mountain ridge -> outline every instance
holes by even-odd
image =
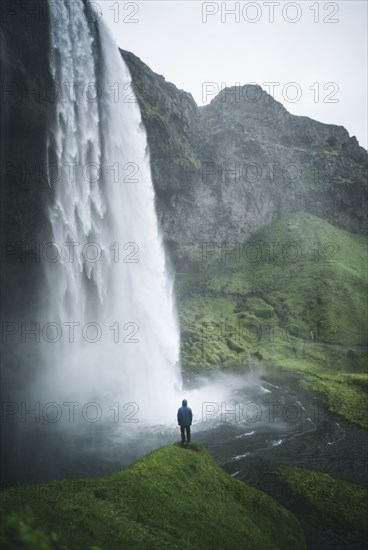
[[[284,106],[262,90],[262,98],[259,102],[232,101],[234,87],[227,89],[226,101],[221,101],[221,92],[207,105],[198,107],[191,95],[165,80],[162,75],[157,75],[133,53],[120,51],[130,70],[134,89],[140,106],[150,151],[152,175],[156,193],[157,210],[166,243],[176,264],[181,264],[202,242],[243,241],[250,237],[253,233],[286,213],[302,210],[322,218],[336,226],[360,234],[367,234],[367,191],[366,174],[368,163],[368,154],[343,126],[327,124],[303,116],[291,115]],[[261,87],[251,86],[254,91]]]

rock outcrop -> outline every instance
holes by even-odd
[[[294,116],[258,86],[227,88],[204,107],[198,107],[190,94],[177,88],[155,73],[132,53],[121,51],[129,67],[147,133],[158,213],[166,244],[176,264],[183,258],[186,266],[191,254],[204,242],[243,241],[260,228],[288,212],[303,210],[321,217],[338,227],[358,233],[366,233],[367,187],[367,153],[343,127],[324,124],[305,117]],[[50,81],[48,53],[50,49],[47,17],[31,22],[18,13],[27,2],[21,0],[3,25],[1,31],[1,69],[3,85],[1,101],[2,131],[1,225],[3,242],[34,242],[47,237],[48,233],[45,205],[50,199],[46,170],[47,125],[53,109],[46,92]]]
[[[336,226],[358,233],[366,233],[367,187],[367,153],[344,127],[320,123],[307,117],[293,115],[257,85],[228,88],[219,93],[208,106],[198,107],[191,95],[177,88],[155,73],[132,53],[121,51],[122,55],[129,67],[147,132],[151,158],[152,172],[157,198],[157,209],[167,244],[171,249],[175,262],[187,263],[188,256],[204,242],[242,242],[257,230],[285,213],[303,210],[323,218]]]

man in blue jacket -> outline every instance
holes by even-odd
[[[186,430],[187,442],[190,443],[190,439],[191,433],[190,427],[192,423],[192,412],[191,408],[187,406],[187,401],[185,398],[182,402],[182,407],[179,408],[177,414],[178,425],[180,426],[182,443],[185,444],[185,432]]]

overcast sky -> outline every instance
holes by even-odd
[[[151,0],[139,1],[95,0],[102,10],[103,18],[111,29],[119,46],[134,53],[154,70],[179,87],[191,93],[198,104],[208,103],[220,87],[256,82],[269,92],[272,87],[271,82],[275,83],[273,95],[293,114],[308,116],[323,122],[343,125],[367,149],[367,4],[366,0],[329,2],[304,0],[297,2],[282,1],[208,2],[197,1]]]

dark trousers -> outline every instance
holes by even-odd
[[[184,444],[185,440],[185,432],[186,430],[187,442],[190,443],[190,437],[191,435],[190,426],[180,426],[181,436],[182,441]]]

